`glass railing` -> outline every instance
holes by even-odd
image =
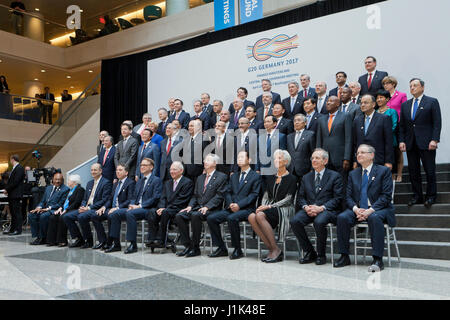
[[[5,119],[38,123],[44,123],[51,124],[56,122],[59,118],[62,112],[62,103],[44,99],[36,98],[0,93],[0,119]]]
[[[0,30],[15,33],[33,39],[51,44],[60,47],[68,47],[130,28],[166,16],[165,0],[134,0],[112,8],[98,11],[93,15],[83,11],[81,14],[81,28],[76,30],[68,29],[66,25],[48,20],[40,12],[18,12],[4,5],[0,5]],[[192,8],[205,4],[211,1],[197,0],[189,0],[189,7]],[[61,15],[69,17],[64,11]]]
[[[92,96],[96,96],[101,80],[101,75],[99,74],[90,84],[71,104],[68,108],[61,113],[61,115],[53,125],[23,157],[22,163],[36,168],[36,161],[32,155],[33,151],[37,150],[42,157],[40,161],[41,166],[45,166],[47,162],[51,160],[56,154],[70,139],[92,116],[100,107],[100,101],[97,103],[89,103],[90,99],[98,99]]]

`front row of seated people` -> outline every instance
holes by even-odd
[[[327,168],[329,154],[324,149],[317,149],[312,153],[311,161],[313,170],[303,176],[297,187],[297,178],[287,170],[292,159],[286,150],[277,150],[274,154],[275,175],[262,176],[250,167],[251,160],[246,151],[241,151],[237,158],[238,171],[229,176],[215,169],[220,160],[217,155],[209,154],[204,158],[204,172],[193,182],[183,175],[184,165],[175,160],[170,167],[170,179],[165,182],[153,174],[154,160],[145,157],[140,164],[141,178],[136,181],[128,177],[128,168],[124,165],[118,165],[116,171],[117,181],[113,184],[102,176],[101,164],[94,164],[91,168],[92,180],[88,182],[85,191],[80,185],[80,178],[76,175],[69,177],[68,187],[64,185],[63,176],[59,173],[54,175],[52,185],[48,186],[38,207],[29,213],[32,235],[35,239],[31,244],[41,244],[67,246],[67,228],[73,240],[69,247],[100,249],[107,253],[122,250],[120,241],[121,223],[126,220],[126,239],[129,245],[123,253],[128,254],[137,252],[137,223],[144,219],[148,221],[148,236],[146,246],[163,248],[176,245],[168,237],[169,225],[173,223],[177,224],[183,249],[176,256],[193,257],[201,254],[200,246],[203,223],[208,223],[213,245],[217,248],[209,257],[229,256],[232,260],[243,257],[239,222],[247,221],[269,250],[262,262],[271,263],[283,261],[283,253],[277,244],[277,240],[282,240],[291,227],[304,253],[299,260],[300,264],[313,263],[321,265],[326,263],[327,224],[337,225],[337,235],[340,258],[334,263],[334,267],[343,267],[350,264],[349,253],[351,228],[359,223],[367,222],[371,239],[373,260],[371,267],[376,266],[379,270],[383,270],[383,260],[385,229],[384,224],[395,227],[395,213],[391,202],[393,185],[390,170],[386,167],[374,163],[375,149],[368,145],[360,145],[356,156],[359,166],[349,174],[345,195],[341,174]],[[224,222],[228,224],[233,250],[230,256],[221,231],[221,226]],[[313,227],[317,236],[316,249],[312,245],[305,229],[310,223]],[[89,221],[93,223],[99,243],[94,243]],[[108,235],[104,228],[104,220],[108,225]]]

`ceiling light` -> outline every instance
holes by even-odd
[[[0,60],[0,64],[1,63],[4,61]]]
[[[40,79],[36,78],[35,77],[34,81],[38,81]]]
[[[43,69],[42,68],[41,72],[44,73],[47,71]]]
[[[70,86],[71,89],[75,88],[73,87],[75,86]]]
[[[90,73],[93,73],[93,71],[91,70],[87,71]]]
[[[41,10],[39,8],[35,8],[35,11],[39,12]]]
[[[78,10],[82,13],[83,11],[83,9]]]
[[[72,77],[69,75],[65,77],[68,79],[70,79]]]

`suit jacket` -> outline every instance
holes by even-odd
[[[334,87],[331,91],[330,89],[328,96],[338,96],[338,87],[337,87],[335,89]],[[348,86],[346,83],[344,87],[348,87]]]
[[[115,166],[117,167],[120,164],[124,164],[128,167],[129,171],[129,177],[133,176],[136,170],[136,166],[137,154],[139,146],[138,141],[134,138],[130,136],[124,150],[123,143],[125,141],[121,140],[116,146],[116,149],[114,157]]]
[[[239,122],[238,122],[240,118],[246,117],[245,116],[245,108],[242,108],[239,113],[237,120],[237,122],[234,122],[235,116],[235,112],[233,112],[230,116],[230,122],[233,123],[234,127],[237,128],[238,128]]]
[[[194,189],[194,184],[189,178],[182,176],[174,192],[173,189],[174,179],[169,180],[164,183],[163,192],[158,204],[158,208],[164,208],[167,210],[177,212],[187,207],[190,200],[192,196]]]
[[[343,180],[340,174],[334,171],[325,168],[319,187],[319,191],[316,195],[315,186],[315,181],[316,171],[311,171],[302,178],[300,189],[297,196],[297,205],[299,209],[306,205],[310,205],[325,206],[327,211],[335,215],[336,216],[342,209],[342,201],[344,197]]]
[[[160,135],[160,136],[164,138],[166,137],[166,133],[165,130],[167,126],[168,123],[169,125],[169,119],[165,119],[167,120],[164,122],[163,121],[159,122],[157,131],[156,133]]]
[[[321,114],[328,115],[328,112],[326,106],[329,96],[330,95],[326,95],[325,98],[325,99],[320,110],[319,109],[320,105],[319,107],[319,99],[318,97],[316,111],[320,113]]]
[[[136,184],[135,191],[133,198],[130,202],[131,205],[135,205],[139,204],[140,199],[142,196],[142,201],[141,206],[145,209],[155,208],[161,196],[162,192],[162,185],[163,187],[162,180],[158,177],[157,177],[152,173],[149,178],[149,179],[144,188],[144,179],[139,179]]]
[[[197,177],[202,174],[203,170],[203,152],[207,145],[209,144],[208,141],[204,141],[201,131],[195,138],[193,142],[192,137],[189,135],[183,139],[183,144],[182,157],[185,170],[184,174],[189,177]]]
[[[137,140],[138,144],[138,146],[140,145],[141,141],[141,135],[134,131],[132,131],[131,134],[131,136]],[[121,135],[120,135],[118,143],[123,140],[123,136]]]
[[[112,183],[108,180],[102,177],[101,177],[96,189],[93,200],[93,202],[90,206],[90,210],[97,210],[104,206],[108,200],[111,194],[112,187]],[[90,180],[86,185],[86,189],[83,200],[80,206],[87,206],[88,201],[94,186],[94,180]]]
[[[213,114],[212,112],[209,118],[209,122],[210,128],[215,128],[215,126],[217,122],[217,114],[213,112]]]
[[[194,114],[190,119],[190,121],[194,120],[199,119],[202,121],[202,130],[205,131],[209,129],[211,127],[210,122],[210,118],[207,112],[203,112],[199,115],[201,116],[197,116],[197,114]]]
[[[399,142],[405,142],[408,151],[416,144],[420,150],[428,150],[428,147],[431,140],[440,142],[440,137],[442,122],[440,106],[438,100],[424,95],[416,112],[415,119],[412,121],[411,114],[411,110],[415,99],[411,99],[401,105],[401,111],[399,133]]]
[[[136,185],[135,181],[129,178],[126,178],[126,179],[123,186],[122,186],[118,195],[118,207],[121,208],[128,208],[128,207],[130,203],[133,198],[135,190],[135,185]],[[119,181],[117,181],[117,182],[113,184],[112,191],[110,196],[108,200],[105,204],[106,209],[107,208],[112,208],[114,207],[114,203],[113,203],[115,192],[118,186]]]
[[[353,120],[358,116],[363,114],[360,108],[360,105],[349,102],[347,105],[345,112],[349,114],[352,117],[352,121]],[[339,111],[342,112],[343,103],[339,108]]]
[[[376,149],[374,161],[376,164],[383,165],[386,163],[393,163],[394,158],[393,153],[392,121],[390,117],[375,111],[366,134],[364,133],[365,129],[365,116],[361,115],[356,118],[353,123],[353,150],[356,155],[357,148],[362,144],[368,144]]]
[[[316,133],[317,132],[318,124],[319,119],[324,115],[320,113],[319,114],[316,110],[312,115],[311,119],[309,123],[305,129]]]
[[[211,141],[214,145],[214,150],[212,153],[216,154],[220,159],[220,163],[217,164],[216,169],[217,170],[227,175],[229,175],[231,168],[233,160],[233,157],[232,159],[228,159],[227,154],[227,150],[232,150],[234,137],[230,134],[229,133],[225,133],[225,135],[223,139],[219,149],[217,149],[217,141],[216,143],[217,136],[213,136],[211,137]]]
[[[207,207],[211,211],[221,209],[224,199],[225,195],[228,191],[228,186],[227,181],[228,177],[223,173],[216,170],[210,178],[206,187],[205,192],[203,192],[205,180],[206,180],[206,173],[199,176],[196,182],[193,196],[190,201],[189,204],[193,211],[195,211],[203,207]]]
[[[74,191],[70,197],[68,198],[69,200],[68,206],[66,210],[66,212],[68,212],[72,210],[77,210],[81,205],[85,193],[85,189],[80,186],[82,185],[77,185],[76,189]]]
[[[97,161],[101,166],[102,164],[102,176],[111,181],[113,181],[116,177],[115,172],[116,168],[115,163],[115,157],[116,147],[112,146],[107,156],[105,163],[103,165],[103,161],[105,154],[106,150],[104,149],[101,151],[98,157],[98,161]]]
[[[100,141],[99,144],[97,146],[97,156],[100,156],[101,151],[105,150],[104,149],[104,147],[102,143]]]
[[[317,99],[317,94],[315,88],[310,87],[308,88],[307,97],[311,97],[312,98]],[[302,88],[304,87],[300,88],[299,93],[303,98],[305,98],[304,95],[304,88]]]
[[[304,130],[299,141],[297,148],[295,148],[295,138],[296,132],[289,134],[287,138],[287,150],[291,156],[291,163],[288,171],[292,173],[297,176],[301,177],[311,170],[311,161],[310,159],[316,145],[315,133],[311,131]]]
[[[208,105],[204,106],[206,105],[202,105],[203,111],[201,111],[206,113],[209,118],[214,111],[213,110],[213,105],[209,104]]]
[[[189,121],[190,121],[190,117],[189,113],[188,113],[183,110],[182,109],[178,118],[182,128],[187,129],[188,129]],[[170,123],[174,120],[176,120],[176,114],[175,114],[170,117],[169,118],[169,123]]]
[[[316,140],[316,146],[319,148],[323,148],[329,152],[329,163],[338,168],[342,166],[344,160],[352,161],[352,121],[351,117],[338,111],[332,124],[331,131],[330,133],[328,129],[328,124],[329,116],[323,116],[318,120],[318,124]]]
[[[41,98],[47,100],[55,101],[55,97],[53,93],[49,93],[49,98],[47,99],[47,97],[46,93],[42,93],[41,97],[43,97]]]
[[[144,143],[139,147],[137,155],[136,171],[135,175],[139,178],[141,178],[140,168],[140,164],[143,158],[149,158],[153,160],[155,164],[154,167],[154,174],[159,177],[160,175],[160,168],[161,152],[160,147],[156,144],[150,141],[144,151],[143,152],[144,144]]]
[[[178,147],[174,149],[174,147],[178,145],[182,141],[182,137],[178,134],[177,137],[175,141],[173,141],[169,153],[167,153],[168,140],[168,136],[161,142],[161,154],[160,171],[159,169],[160,176],[163,181],[169,179],[170,177],[169,170],[171,165],[173,161],[172,158],[172,154],[173,150],[177,151]]]
[[[245,99],[244,102],[243,107],[244,111],[249,105],[254,105],[256,104],[252,101]],[[228,109],[230,113],[230,114],[234,113],[235,109],[234,108],[233,103],[230,103],[229,109]]]
[[[19,163],[11,172],[7,183],[5,189],[7,191],[9,200],[10,199],[21,199],[23,196],[24,181],[25,177],[25,172],[23,166]]]
[[[242,184],[239,183],[241,176],[241,171],[237,172],[231,176],[229,184],[229,192],[226,193],[225,198],[225,208],[228,209],[232,203],[238,204],[240,210],[252,210],[256,209],[256,202],[261,190],[261,176],[251,169],[246,176]]]
[[[288,119],[283,116],[282,118],[278,120],[277,126],[276,129],[277,129],[286,136],[294,131],[293,121],[289,119]]]
[[[264,122],[264,106],[261,106],[263,107],[257,109],[257,112],[256,119],[260,121]],[[270,105],[268,114],[266,115],[272,115],[273,107],[274,104],[273,104],[271,105]]]
[[[362,96],[366,94],[370,94],[374,96],[375,96],[377,92],[381,89],[383,89],[382,80],[389,75],[388,74],[388,73],[383,71],[379,71],[377,70],[372,78],[371,88],[368,87],[368,72],[364,75],[360,76],[358,82],[360,83],[361,87],[360,95]]]
[[[299,91],[293,110],[291,107],[291,97],[289,97],[285,98],[282,102],[282,106],[283,104],[285,111],[284,116],[285,118],[293,120],[294,116],[299,113],[305,114],[305,112],[303,106],[304,99]]]
[[[70,190],[67,186],[63,185],[62,185],[56,189],[55,190],[52,195],[52,191],[54,186],[52,185],[48,185],[45,190],[44,194],[39,204],[38,203],[38,207],[43,208],[49,208],[53,211],[58,209],[63,206],[64,203]]]
[[[258,140],[258,162],[256,166],[256,171],[258,171],[262,168],[267,168],[261,174],[263,175],[274,174],[274,170],[269,170],[271,166],[272,161],[274,152],[278,149],[287,150],[287,142],[286,135],[282,134],[278,130],[274,130],[271,134],[271,142],[269,146],[267,143],[268,136],[266,131],[264,134],[259,135]]]
[[[260,129],[264,129],[264,126],[263,121],[256,119],[256,116],[250,123],[249,129],[254,129],[258,134],[258,130]]]
[[[279,103],[281,103],[281,97],[278,93],[272,92],[271,91],[272,95],[272,105]],[[257,110],[265,106],[264,105],[262,101],[262,95],[261,95],[257,97],[255,106],[256,106]]]
[[[371,206],[375,211],[384,210],[388,210],[387,221],[390,227],[394,227],[396,223],[395,215],[393,206],[391,202],[393,186],[391,171],[386,167],[374,164],[369,175],[368,188],[367,193]],[[353,210],[354,206],[360,207],[360,203],[362,179],[362,168],[358,167],[349,173],[346,194],[346,204],[348,209]]]

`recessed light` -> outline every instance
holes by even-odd
[[[44,73],[47,71],[43,69],[42,68],[41,72]]]
[[[4,61],[0,60],[0,64],[1,63]]]
[[[78,10],[82,13],[83,11],[83,9]]]
[[[93,71],[91,70],[87,71],[90,73],[93,73]]]
[[[36,9],[34,10],[39,12],[41,10],[38,8],[34,8]]]
[[[66,78],[70,79],[71,77],[69,74]]]
[[[75,86],[70,86],[71,89],[75,88],[73,87]]]
[[[36,78],[35,77],[34,81],[38,81],[40,79]]]

